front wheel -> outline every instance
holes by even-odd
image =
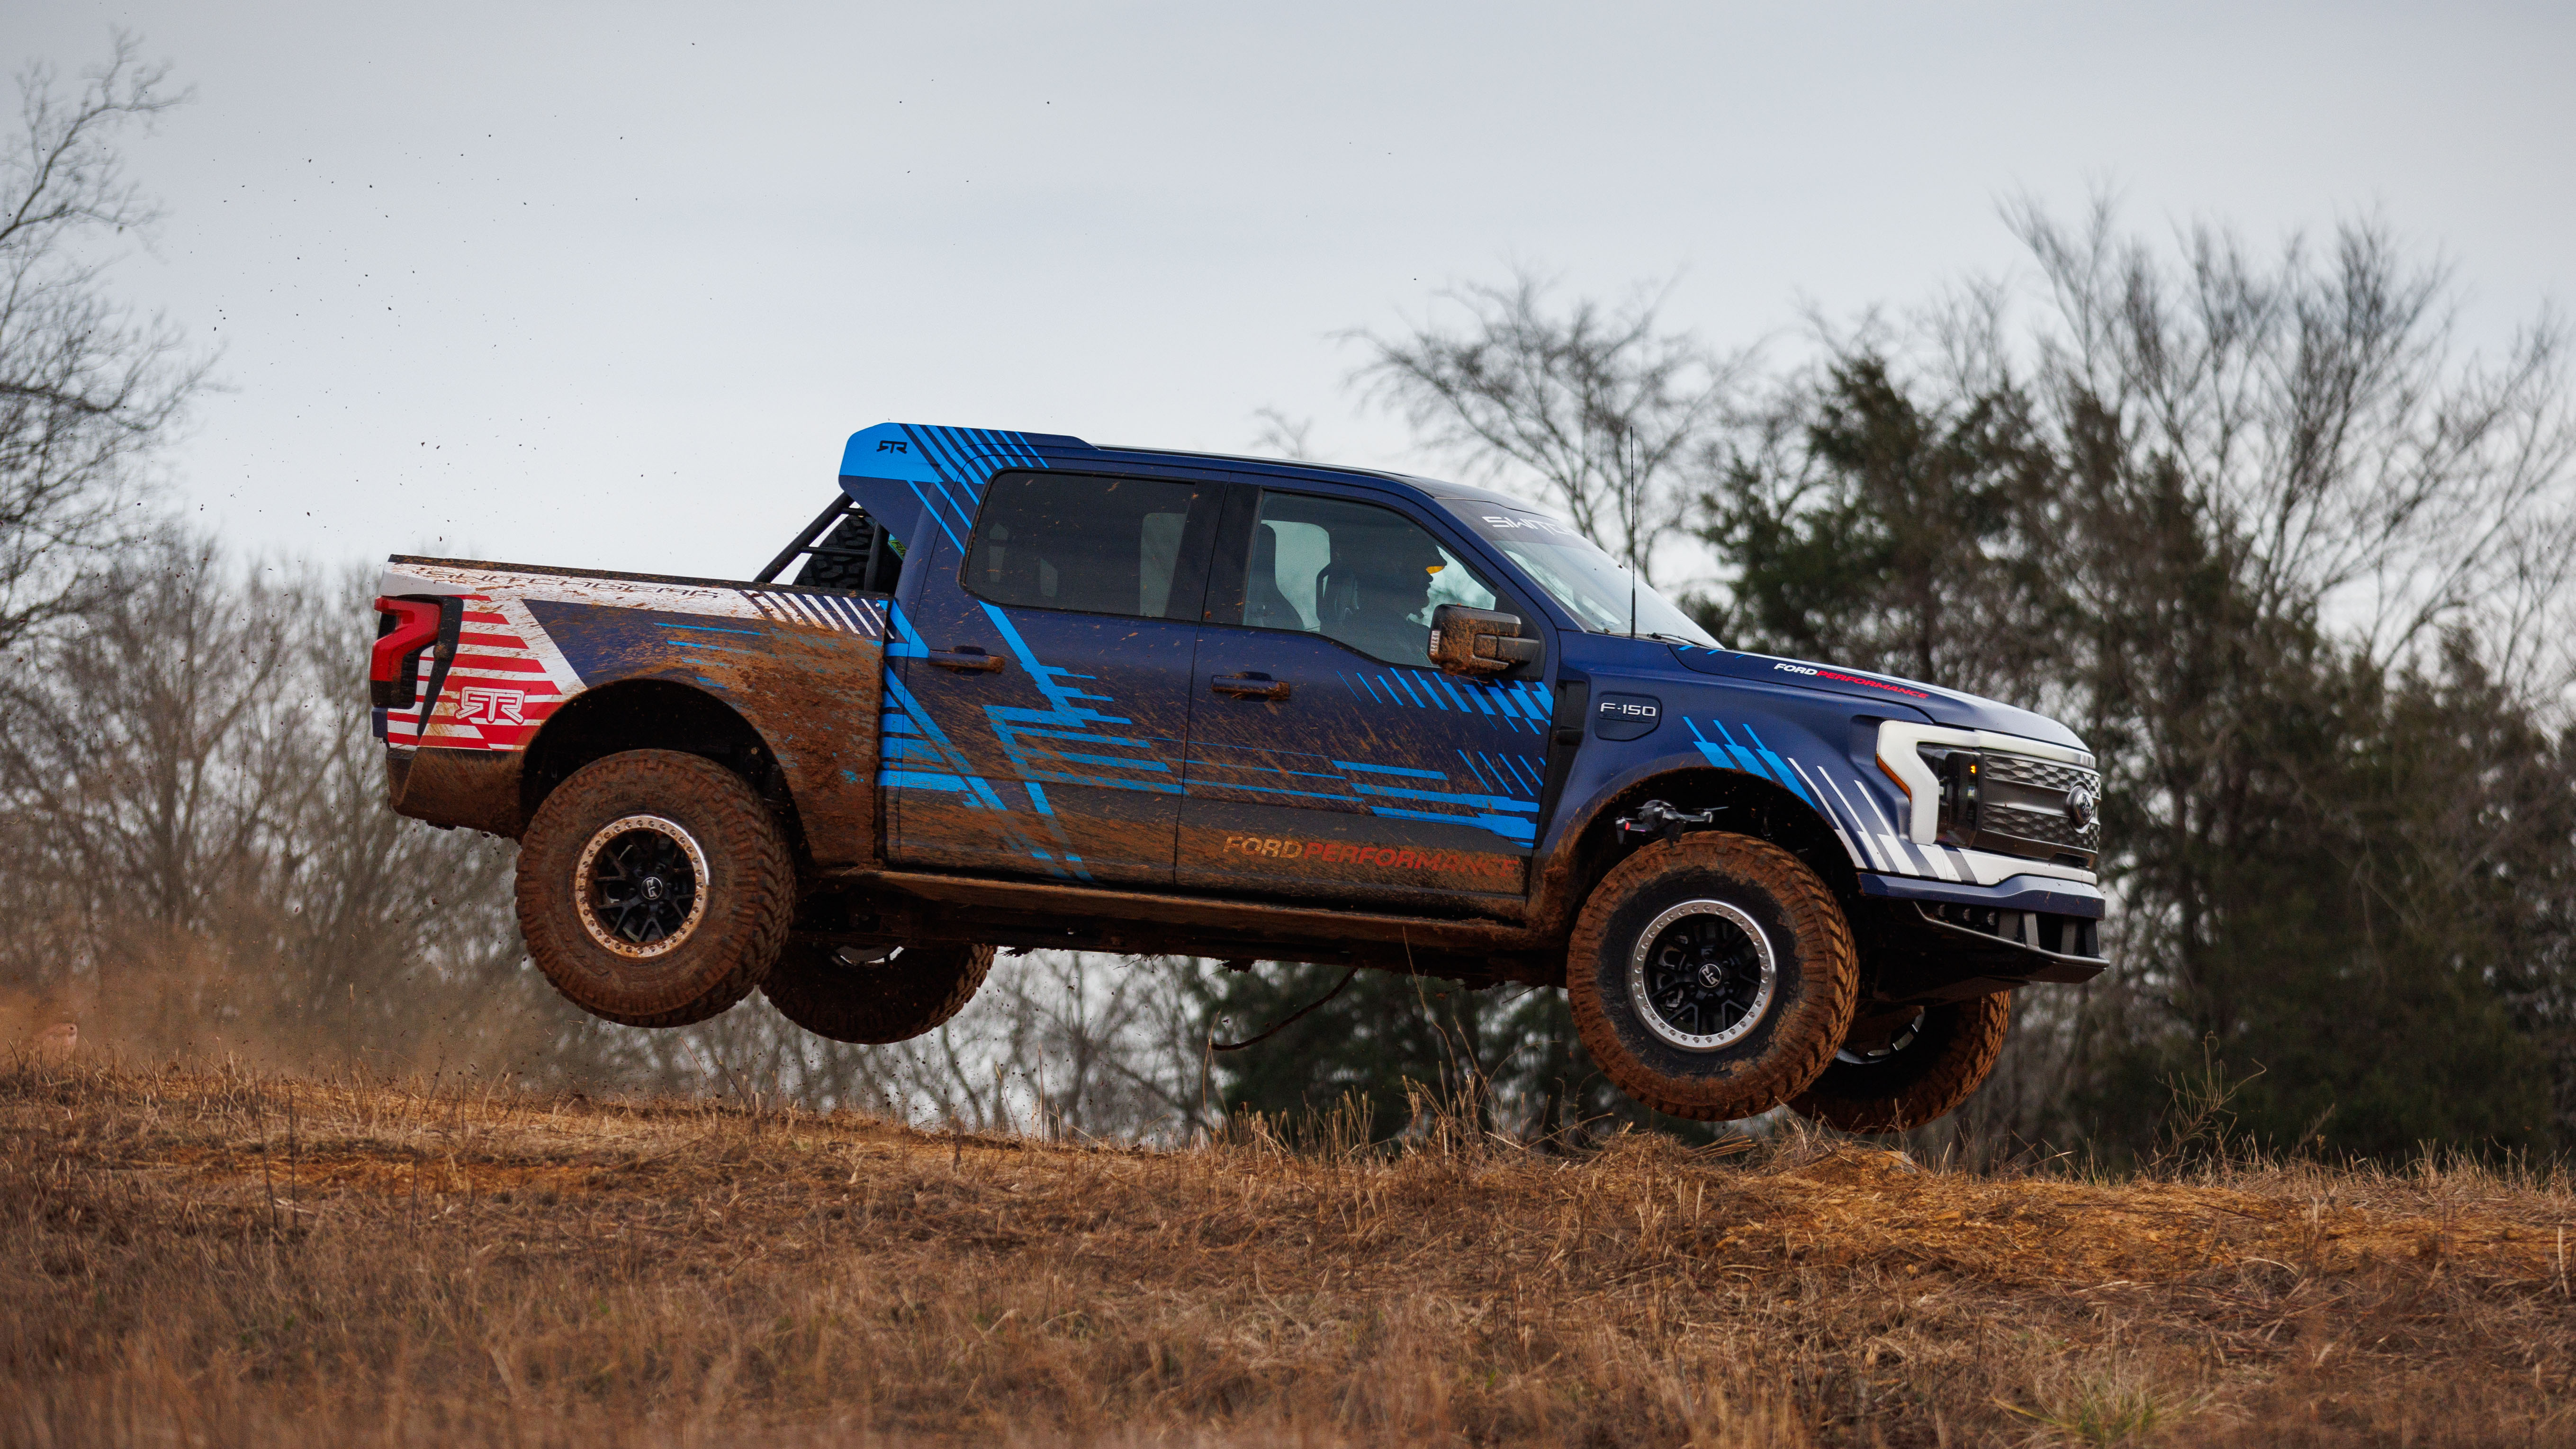
[[[1800,1115],[1854,1133],[1894,1133],[1925,1125],[1952,1112],[1979,1088],[1996,1064],[2011,1021],[2009,991],[1923,1009],[1911,1022],[1902,1025],[1882,1043],[1863,1050],[1843,1049],[1825,1071],[1790,1104]]]
[[[1580,914],[1570,943],[1567,985],[1578,1034],[1613,1082],[1641,1104],[1670,1115],[1704,1121],[1738,1119],[1769,1111],[1808,1086],[1825,1068],[1848,1031],[1858,989],[1855,950],[1848,923],[1828,887],[1796,857],[1771,844],[1737,835],[1703,834],[1642,847],[1601,879]]]

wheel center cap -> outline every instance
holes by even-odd
[[[641,891],[644,898],[649,901],[658,901],[663,898],[665,891],[664,881],[658,876],[647,875],[641,882]]]
[[[1722,975],[1714,961],[1704,960],[1697,966],[1697,975],[1701,986],[1714,989],[1721,984]]]

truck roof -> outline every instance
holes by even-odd
[[[925,515],[962,547],[986,481],[997,472],[1029,468],[1144,467],[1197,464],[1281,477],[1336,481],[1360,479],[1413,492],[1426,500],[1473,499],[1555,517],[1555,511],[1488,489],[1385,470],[1329,463],[1128,446],[1100,447],[1069,435],[888,422],[852,433],[845,447],[838,480],[845,492],[883,526],[901,536]]]

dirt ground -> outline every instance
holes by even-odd
[[[2427,1162],[2402,1172],[2246,1165],[2148,1181],[1945,1173],[1854,1143],[1795,1137],[1727,1153],[1638,1136],[1581,1159],[1537,1154],[1440,1125],[1402,1154],[1286,1149],[1267,1136],[1171,1152],[924,1133],[860,1116],[522,1095],[482,1085],[295,1080],[222,1071],[126,1070],[22,1060],[0,1069],[0,1444],[1005,1444],[2553,1444],[2573,1441],[2568,1231],[2576,1206],[2564,1180]]]

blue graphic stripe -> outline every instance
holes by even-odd
[[[884,768],[879,773],[879,784],[887,788],[906,788],[932,790],[944,793],[966,793],[968,805],[980,808],[980,802],[975,799],[967,778],[958,774]]]
[[[1474,825],[1520,844],[1530,844],[1534,839],[1535,831],[1534,822],[1507,816],[1482,815],[1466,818],[1445,814],[1392,807],[1372,807],[1372,814],[1382,817]]]
[[[1104,766],[1114,768],[1131,768],[1144,770],[1168,772],[1171,767],[1166,763],[1158,760],[1141,762],[1125,757],[1045,750],[1041,749],[1026,752],[1032,757],[1048,755],[1063,761]]]
[[[1480,784],[1490,789],[1497,788],[1479,766],[1475,757],[1471,757],[1463,748],[1455,751]]]
[[[1350,794],[1231,782],[1193,781],[1183,793],[1194,794],[1225,791],[1315,799],[1351,801],[1356,797]]]
[[[1006,757],[1022,779],[1164,794],[1182,794],[1182,787],[1167,778],[1144,779],[1051,768],[1045,761],[1170,776],[1173,766],[1157,752],[1162,741],[1094,732],[1093,725],[1130,723],[1128,719],[1085,707],[1077,701],[1111,702],[1108,697],[1083,691],[1068,681],[1093,677],[1073,674],[1066,667],[1043,664],[1007,615],[996,606],[984,603],[983,610],[1052,709],[1042,710],[987,705],[984,712]],[[1104,749],[1129,749],[1147,753],[1144,758],[1074,753],[1054,748],[1032,748],[1025,742],[1034,739],[1078,741]]]
[[[1430,780],[1446,780],[1445,774],[1435,771],[1405,767],[1377,765],[1336,759],[1330,762],[1339,768],[1365,773],[1391,775]]]
[[[1761,742],[1749,723],[1743,726],[1744,732],[1776,777],[1803,801],[1813,806],[1815,802],[1797,773],[1786,765],[1781,758]]]
[[[1539,792],[1534,780],[1524,777],[1525,761],[1507,754],[1485,755],[1479,751],[1479,756],[1493,773],[1509,782],[1507,788],[1517,791],[1525,790],[1533,796]]]
[[[918,480],[906,480],[906,485],[921,502],[927,514],[962,555],[964,546],[956,527],[941,513],[939,505],[943,502],[949,502],[950,511],[958,513],[962,523],[968,516],[948,499],[943,485],[935,480],[928,485],[930,491],[924,492],[924,483]]]
[[[1398,670],[1377,674],[1336,674],[1353,696],[1375,704],[1395,704],[1481,716],[1512,729],[1541,729],[1549,711],[1532,705],[1533,698],[1544,700],[1538,686],[1498,684],[1469,679],[1456,679],[1428,671]]]
[[[1536,803],[1508,797],[1432,790],[1410,789],[1362,784],[1354,787],[1359,794],[1366,796],[1451,803],[1467,808],[1535,813]]]
[[[1719,738],[1713,742],[1702,733],[1697,723],[1684,717],[1701,753],[1709,762],[1722,769],[1738,771],[1781,784],[1804,802],[1817,807],[1819,803],[1806,785],[1794,761],[1783,758],[1763,743],[1749,724],[1739,724],[1751,746],[1739,745],[1722,721],[1709,721]]]
[[[1136,737],[1098,735],[1082,730],[1016,728],[1011,732],[1017,737],[1074,740],[1106,746],[1139,749],[1150,749],[1165,741]],[[1003,707],[992,712],[1005,718],[1016,719],[1046,718],[1049,712],[1019,710]]]
[[[1492,716],[1499,713],[1487,699],[1488,691],[1480,690],[1462,691],[1457,684],[1444,678],[1439,682],[1461,701],[1463,707]]]
[[[1737,768],[1760,779],[1770,779],[1770,774],[1753,752],[1736,743],[1721,721],[1712,720],[1712,727],[1717,730],[1720,740],[1737,761]]]
[[[1282,766],[1217,760],[1194,756],[1188,761],[1191,772],[1210,771],[1254,771],[1295,777],[1338,780],[1342,777],[1329,771],[1317,770],[1297,770]]]

